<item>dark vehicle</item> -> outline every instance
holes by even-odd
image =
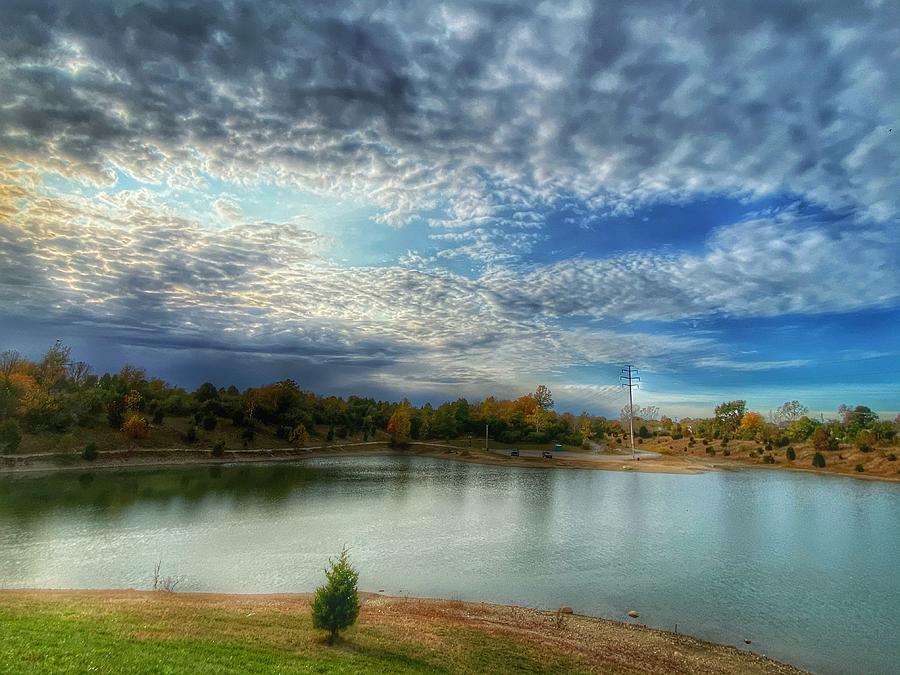
[[[520,454],[518,449],[517,448],[513,448],[510,452],[510,456],[514,457],[518,457]]]
[[[542,457],[545,458],[551,459],[554,457],[553,456],[550,451],[543,451],[542,453]]]

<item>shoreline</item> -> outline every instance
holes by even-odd
[[[640,624],[578,614],[507,605],[427,598],[401,597],[361,592],[359,624],[346,632],[342,642],[360,652],[372,635],[387,635],[397,651],[386,655],[402,664],[406,650],[429,651],[439,662],[445,652],[457,654],[475,645],[526,651],[548,670],[556,670],[561,662],[583,672],[688,673],[699,672],[796,674],[802,670],[754,652]],[[1,589],[0,613],[23,613],[31,617],[62,617],[60,621],[72,620],[74,612],[78,620],[110,621],[122,626],[121,616],[129,617],[119,634],[108,636],[108,640],[187,639],[195,638],[210,641],[233,639],[247,622],[264,626],[251,637],[275,644],[289,631],[288,643],[296,650],[297,634],[303,632],[311,647],[328,656],[344,646],[326,647],[307,625],[311,593],[240,594],[144,591],[129,589]],[[225,625],[224,635],[210,634]],[[184,614],[185,623],[171,620]],[[454,672],[467,672],[462,665]],[[16,622],[8,624],[15,632]],[[509,663],[505,672],[514,670]]]
[[[219,457],[213,456],[209,450],[189,448],[132,448],[102,452],[94,461],[83,460],[78,453],[50,453],[0,456],[0,476],[5,475],[188,466],[212,466],[229,464],[277,463],[327,457],[416,456],[495,466],[548,469],[580,469],[650,473],[664,473],[672,475],[699,475],[711,472],[762,470],[777,472],[791,472],[881,482],[900,483],[900,475],[869,475],[856,472],[826,471],[796,466],[775,466],[736,459],[728,460],[662,453],[657,457],[635,461],[627,455],[596,454],[586,453],[582,456],[557,456],[551,460],[527,456],[511,457],[502,450],[484,451],[437,443],[411,443],[408,449],[393,448],[382,442],[364,442],[302,448],[287,447],[252,450],[229,450]]]
[[[416,456],[498,466],[550,469],[584,469],[691,475],[727,469],[719,466],[710,466],[705,462],[688,461],[664,456],[654,459],[635,461],[626,456],[603,456],[602,460],[586,453],[583,457],[559,457],[549,460],[531,457],[511,457],[496,451],[470,450],[442,444],[412,443],[410,449],[392,448],[383,443],[372,442],[309,448],[288,448],[226,451],[221,457],[214,457],[209,450],[177,448],[127,449],[103,452],[94,460],[86,461],[76,453],[45,453],[37,455],[7,455],[0,457],[0,474],[15,474],[185,466],[285,462],[325,457]]]

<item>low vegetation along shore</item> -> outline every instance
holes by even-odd
[[[800,673],[797,669],[752,653],[638,625],[548,611],[450,601],[397,598],[363,594],[359,620],[333,645],[328,645],[321,631],[314,630],[310,616],[311,595],[232,595],[127,591],[5,591],[0,591],[0,663],[4,672],[229,673],[259,672],[302,673],[530,672],[677,673]]]

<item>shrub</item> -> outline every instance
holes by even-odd
[[[837,439],[834,438],[824,426],[819,426],[813,434],[813,446],[818,452],[833,451],[838,449],[839,445]]]
[[[289,430],[287,438],[293,444],[302,446],[309,442],[309,434],[303,424],[299,422],[293,429]]]
[[[725,448],[728,444],[728,440],[727,438],[723,438],[721,441],[721,447]]]
[[[886,460],[893,462],[894,460],[895,462],[897,458],[895,453],[889,453],[886,458],[888,459]]]
[[[637,439],[637,444],[642,444],[643,442],[643,438],[639,437]]]
[[[650,434],[647,427],[645,425],[641,425],[639,428],[638,434],[640,438],[649,438]]]
[[[19,427],[16,421],[12,420],[5,420],[0,426],[0,452],[9,453],[15,453],[18,449],[21,443],[22,437]]]
[[[691,437],[688,442],[688,446],[693,447],[695,444],[695,439],[692,437]]]
[[[855,439],[855,443],[859,450],[863,452],[871,452],[877,440],[874,434],[871,431],[864,429],[858,432]]]
[[[773,456],[769,454],[766,454],[763,458],[763,462],[766,464],[774,464],[775,460]]]
[[[681,433],[676,432],[671,435],[672,440],[679,440],[683,438],[683,434]]]
[[[716,450],[713,447],[709,446],[706,449],[706,453],[711,455],[715,455],[716,454]]]
[[[255,435],[255,431],[251,428],[245,428],[241,435],[243,446],[246,448],[249,444],[253,442]]]
[[[326,441],[333,441],[335,436],[334,428],[332,425],[328,430],[326,437]]]
[[[359,611],[359,602],[357,590],[358,574],[349,561],[348,552],[344,547],[337,561],[329,560],[329,565],[326,571],[326,584],[316,590],[312,606],[312,621],[314,628],[329,630],[329,643],[333,642],[340,630],[355,624]]]
[[[122,429],[126,436],[133,439],[146,438],[149,433],[149,425],[146,418],[136,413],[130,413],[123,424]]]
[[[788,447],[786,451],[786,456],[787,460],[792,461],[796,460],[796,454],[795,450],[791,447]]]
[[[768,452],[772,452],[773,450],[773,446],[771,443],[767,443],[765,446],[765,451]]]
[[[225,447],[225,441],[219,441],[214,444],[211,452],[214,457],[220,457],[224,455]]]
[[[154,410],[152,417],[152,423],[157,426],[162,425],[164,418],[164,411],[159,407]]]
[[[726,456],[730,456],[731,454],[731,450],[726,448],[723,452],[723,455]],[[715,451],[713,451],[713,454],[715,454]]]
[[[864,468],[863,464],[859,463],[857,465],[856,463],[855,470],[858,472],[864,472]]]
[[[202,420],[202,425],[205,431],[211,431],[215,429],[217,425],[217,418],[212,415],[205,415]]]
[[[84,448],[82,452],[82,457],[86,460],[91,461],[97,458],[98,454],[97,446],[95,442],[89,442]]]
[[[198,439],[197,428],[192,424],[185,433],[184,438],[185,442],[191,444],[196,443]]]
[[[782,448],[788,446],[790,442],[790,439],[786,435],[782,435],[776,439],[775,443],[776,447]]]
[[[817,451],[814,456],[812,462],[813,466],[817,468],[825,468],[826,464],[824,455],[820,452]]]

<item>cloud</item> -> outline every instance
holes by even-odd
[[[617,5],[565,2],[539,4],[464,2],[455,4],[334,2],[327,5],[289,2],[121,3],[97,0],[6,3],[0,10],[0,83],[6,102],[0,111],[0,152],[93,184],[110,184],[115,167],[141,180],[158,182],[201,172],[239,185],[265,179],[325,194],[365,199],[379,207],[379,221],[396,225],[427,213],[437,228],[520,222],[522,213],[539,224],[541,211],[563,198],[577,200],[591,212],[620,213],[645,202],[684,199],[699,193],[758,195],[786,192],[833,210],[850,209],[858,219],[886,222],[900,214],[900,153],[888,127],[896,127],[900,78],[896,52],[900,22],[896,3],[784,2],[774,6],[659,1]]]
[[[483,383],[512,388],[545,376],[564,386],[571,369],[628,360],[663,370],[704,363],[740,372],[802,364],[802,359],[736,360],[720,334],[685,331],[681,322],[713,317],[765,317],[894,308],[900,298],[900,153],[898,149],[900,8],[895,3],[785,2],[770,5],[658,0],[638,3],[522,2],[395,3],[214,0],[207,2],[13,1],[0,4],[0,281],[6,317],[41,317],[62,326],[89,326],[128,344],[185,350],[205,348],[332,364],[389,387],[400,376],[411,387],[477,392]],[[585,255],[547,254],[560,224],[590,235],[619,217],[660,202],[688,203],[706,194],[747,200],[788,195],[827,220],[796,209],[763,212],[713,231],[701,250],[677,251],[646,242],[643,251],[617,256],[585,246]],[[284,188],[370,208],[372,228],[426,227],[423,244],[384,253],[384,266],[339,266],[329,254],[339,226],[326,218],[252,217],[268,188]]]
[[[693,358],[715,343],[707,338],[556,326],[543,311],[526,317],[503,302],[477,278],[468,278],[436,268],[337,266],[321,255],[323,236],[294,223],[242,223],[211,230],[160,203],[159,196],[141,188],[92,198],[34,193],[6,224],[0,224],[0,289],[5,299],[4,315],[37,318],[68,326],[87,326],[123,344],[181,350],[216,350],[313,360],[318,364],[338,364],[369,370],[372,381],[383,382],[402,375],[406,387],[478,391],[487,383],[511,391],[546,375],[561,377],[572,367],[629,359],[658,364]]]
[[[217,199],[211,204],[220,217],[228,221],[237,221],[241,220],[242,212],[240,205],[237,201],[231,198],[222,196]]]
[[[575,258],[519,270],[507,268],[488,271],[482,280],[498,301],[524,315],[538,311],[557,317],[580,316],[601,319],[672,321],[709,315],[764,317],[791,314],[839,313],[872,307],[890,307],[900,298],[900,239],[880,229],[830,228],[791,212],[765,219],[753,219],[722,228],[713,234],[702,254],[674,253],[635,253],[616,258]]]

